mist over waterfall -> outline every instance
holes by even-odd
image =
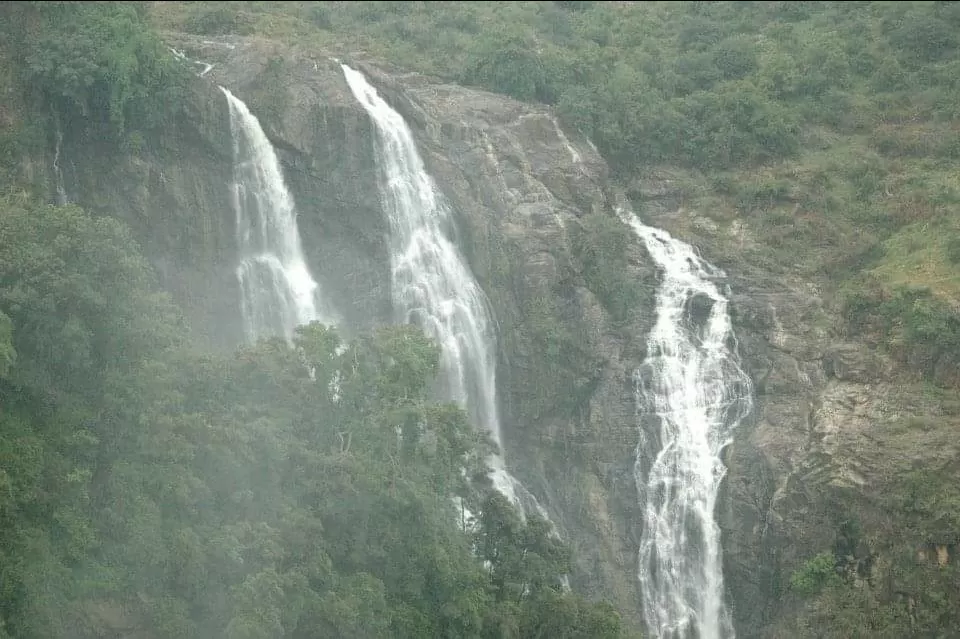
[[[738,363],[727,301],[714,281],[726,274],[702,260],[692,247],[659,230],[645,225],[631,213],[620,211],[621,218],[635,231],[662,272],[656,305],[656,322],[649,335],[647,357],[636,374],[637,407],[641,417],[640,438],[636,453],[635,476],[641,500],[645,500],[645,517],[639,552],[639,577],[641,581],[643,614],[649,635],[665,639],[732,639],[735,634],[724,600],[720,531],[714,517],[718,491],[726,470],[719,454],[731,440],[733,431],[752,408],[751,382]]]
[[[385,102],[362,74],[346,65],[341,65],[351,91],[374,121],[378,136],[378,182],[384,207],[389,217],[393,299],[398,321],[418,324],[440,344],[446,396],[465,407],[475,427],[486,429],[502,451],[502,444],[496,394],[496,336],[487,299],[448,234],[453,226],[452,215],[442,195],[426,170],[412,134],[402,116]],[[545,514],[532,497],[506,472],[502,456],[498,455],[491,462],[494,485],[518,507],[531,506]]]
[[[262,337],[282,336],[290,342],[297,326],[316,320],[325,320],[318,307],[318,287],[304,258],[293,199],[285,184],[276,154],[258,121],[245,104],[225,88],[220,87],[228,100],[234,152],[234,181],[231,195],[235,213],[240,262],[237,267],[244,331],[248,341],[253,342]]]

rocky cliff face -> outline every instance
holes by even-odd
[[[657,277],[640,245],[633,242],[621,259],[632,280],[643,283],[646,298],[629,318],[614,320],[584,277],[582,260],[572,238],[581,232],[584,216],[605,216],[625,237],[633,235],[615,219],[606,165],[587,141],[564,134],[551,113],[500,96],[437,83],[423,77],[383,71],[359,58],[350,62],[363,70],[410,123],[429,169],[457,212],[459,240],[480,283],[492,302],[500,334],[499,382],[506,454],[513,471],[547,508],[562,536],[574,546],[578,564],[571,581],[577,590],[614,601],[633,623],[638,623],[636,565],[638,508],[633,477],[636,424],[631,373],[642,358]],[[349,91],[338,63],[316,52],[274,49],[270,44],[241,40],[211,44],[184,38],[170,43],[215,66],[204,78],[227,87],[253,108],[278,151],[299,212],[299,224],[311,265],[327,299],[344,319],[344,329],[391,321],[385,220],[377,194],[373,124]]]
[[[604,163],[586,139],[563,132],[549,110],[369,64],[358,55],[350,62],[364,71],[411,124],[427,165],[458,214],[460,243],[493,306],[500,333],[499,380],[507,464],[544,505],[576,553],[575,590],[613,601],[629,621],[640,624],[636,558],[641,520],[633,475],[636,422],[631,373],[643,358],[657,275],[641,244],[620,224],[626,250],[611,256],[640,293],[627,312],[615,312],[588,267],[582,245],[596,218],[618,226],[612,207],[618,196]],[[652,174],[630,186],[637,211],[649,221],[702,248],[707,258],[727,270],[741,352],[757,386],[757,407],[726,453],[729,470],[721,511],[728,590],[741,637],[762,636],[789,626],[790,600],[781,598],[790,574],[802,561],[834,544],[839,526],[853,513],[871,530],[894,525],[882,498],[889,485],[919,459],[946,465],[957,447],[943,430],[931,429],[907,447],[898,435],[906,418],[943,413],[940,401],[917,394],[915,384],[863,344],[839,337],[835,315],[825,304],[817,283],[792,277],[788,267],[771,265],[745,225],[685,210],[669,180]],[[269,43],[239,39],[215,43],[173,37],[169,43],[215,66],[195,85],[179,126],[136,153],[106,157],[91,139],[63,140],[67,194],[91,209],[123,217],[134,227],[167,286],[184,306],[196,330],[218,346],[239,342],[233,250],[233,215],[228,196],[232,160],[226,106],[215,84],[223,84],[251,106],[279,151],[297,206],[305,251],[326,298],[343,319],[343,332],[391,320],[385,221],[377,194],[373,124],[349,92],[338,64],[321,52],[278,48]],[[854,552],[867,568],[882,564],[892,542],[874,542]]]
[[[939,393],[856,336],[845,335],[838,311],[825,302],[824,282],[794,277],[789,266],[769,263],[769,249],[756,244],[748,227],[736,220],[711,219],[706,213],[676,207],[668,184],[661,180],[638,192],[648,194],[646,212],[652,222],[701,247],[708,258],[731,274],[732,304],[741,355],[755,381],[757,397],[754,413],[725,453],[729,471],[718,516],[722,529],[727,589],[740,637],[798,637],[804,627],[804,603],[789,591],[790,574],[817,553],[831,551],[846,558],[846,568],[857,575],[859,584],[884,598],[913,597],[917,592],[898,591],[895,562],[941,553],[940,565],[957,560],[949,551],[957,533],[931,521],[912,506],[919,497],[909,486],[911,473],[922,467],[928,478],[948,479],[955,471],[957,407],[948,394]]]
[[[130,225],[159,276],[161,285],[179,301],[198,337],[215,348],[233,348],[243,336],[235,319],[239,292],[236,284],[234,223],[227,186],[232,178],[232,146],[226,102],[216,88],[198,79],[191,86],[175,123],[118,153],[116,146],[103,142],[96,130],[77,123],[62,123],[63,136],[58,159],[61,186],[68,201],[74,202],[95,213],[118,216]],[[51,193],[56,192],[56,177],[51,157],[44,173]]]

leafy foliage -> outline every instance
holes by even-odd
[[[159,3],[152,8],[153,21],[165,27],[198,30],[198,15],[219,16],[208,32],[251,32],[325,50],[359,50],[403,67],[552,106],[567,125],[589,135],[618,175],[632,178],[664,172],[688,183],[681,205],[727,225],[736,222],[755,243],[723,257],[796,272],[825,280],[828,296],[872,273],[888,297],[900,286],[927,287],[949,306],[960,302],[960,283],[949,238],[960,236],[955,213],[960,200],[958,127],[960,98],[960,15],[952,3],[732,2],[546,2],[462,3],[375,2],[279,3],[239,2],[230,13],[224,3]]]
[[[845,316],[853,330],[870,332],[890,345],[894,353],[928,378],[951,384],[955,382],[960,360],[960,316],[949,303],[936,297],[927,288],[899,287],[891,295],[871,280],[864,280],[846,290],[843,299]]]
[[[142,6],[133,3],[91,2],[18,2],[5,9],[9,19],[6,31],[23,59],[22,70],[26,84],[69,115],[74,113],[107,125],[106,131],[122,133],[131,121],[141,128],[159,124],[164,114],[174,105],[184,77],[181,70],[144,18]]]
[[[16,351],[13,346],[12,339],[12,322],[7,315],[0,313],[0,379],[4,379],[12,367],[16,359]]]
[[[631,241],[630,231],[615,217],[597,213],[583,217],[581,226],[577,228],[572,238],[573,252],[583,263],[583,275],[590,289],[596,293],[616,321],[626,321],[642,299],[641,284],[630,277],[627,267],[627,251]]]
[[[268,340],[224,356],[195,354],[183,338],[185,328],[167,299],[155,293],[150,273],[125,229],[114,220],[91,217],[75,206],[57,207],[0,199],[0,541],[0,629],[14,637],[94,637],[136,631],[160,636],[255,638],[358,637],[620,637],[620,618],[607,606],[588,603],[561,591],[559,577],[569,570],[569,552],[537,517],[524,522],[485,480],[491,444],[471,428],[462,409],[430,400],[429,389],[438,369],[439,349],[414,327],[389,327],[344,345],[333,330],[318,324],[301,327],[292,349],[281,339]],[[480,517],[476,531],[466,526],[453,498]]]
[[[487,3],[285,3],[282,7],[244,1],[231,11],[222,3],[165,8],[157,14],[195,33],[244,33],[252,30],[288,38],[313,38],[318,27],[326,40],[360,39],[364,47],[400,64],[526,100],[555,105],[568,123],[582,129],[623,173],[663,161],[701,168],[744,166],[796,156],[802,147],[801,125],[828,125],[846,129],[849,110],[836,105],[864,93],[900,99],[918,83],[914,71],[923,66],[926,78],[948,70],[957,57],[956,14],[947,3],[914,3],[900,8],[886,3],[864,3],[853,11],[837,2],[759,3],[747,9],[736,2],[628,3],[573,2]]]
[[[866,635],[893,639],[906,636],[942,636],[943,629],[956,627],[958,620],[956,606],[950,595],[960,583],[956,566],[940,562],[934,545],[919,553],[911,549],[917,544],[914,536],[899,549],[889,549],[891,566],[890,575],[884,584],[871,583],[855,571],[844,568],[840,557],[833,552],[820,553],[800,567],[791,577],[791,589],[804,598],[807,614],[799,618],[798,622],[783,635],[802,638],[824,637],[837,638]]]
[[[790,584],[792,589],[802,595],[808,595],[816,594],[825,587],[838,582],[839,578],[836,568],[836,561],[832,553],[821,553],[807,562],[791,575]]]

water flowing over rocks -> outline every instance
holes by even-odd
[[[615,215],[619,189],[602,158],[583,136],[561,128],[549,109],[403,72],[361,54],[282,47],[253,37],[210,41],[170,35],[168,45],[212,66],[189,86],[179,121],[138,151],[111,157],[88,130],[65,128],[56,163],[64,191],[86,209],[126,219],[167,287],[185,309],[194,332],[216,348],[230,348],[245,339],[238,315],[236,220],[229,193],[235,170],[228,107],[217,85],[223,85],[251,108],[273,146],[296,205],[304,259],[327,302],[343,316],[342,332],[395,321],[389,223],[377,185],[377,127],[350,91],[337,58],[361,71],[408,124],[425,167],[454,211],[455,241],[496,317],[497,377],[502,444],[517,478],[537,495],[576,556],[570,585],[583,595],[608,598],[634,626],[644,625],[636,559],[645,526],[634,474],[638,431],[633,374],[646,358],[661,277],[644,245]],[[880,505],[890,480],[918,464],[940,467],[960,455],[957,440],[936,429],[902,438],[904,420],[950,412],[939,399],[916,393],[915,381],[855,336],[842,334],[837,310],[827,304],[819,282],[795,276],[788,265],[772,263],[744,220],[726,220],[683,208],[682,194],[670,175],[653,172],[624,184],[642,221],[700,249],[705,260],[727,272],[729,310],[742,366],[755,385],[755,406],[720,456],[728,471],[716,497],[724,580],[732,623],[740,637],[791,636],[787,622],[797,606],[784,593],[792,570],[834,543],[841,518],[855,511],[867,530],[899,526]],[[614,237],[629,237],[621,272],[640,291],[630,314],[616,314],[578,239],[597,216],[621,225]],[[716,305],[692,298],[686,313],[692,326],[704,326]],[[889,547],[874,547],[878,566]],[[50,167],[51,202],[58,184]],[[54,148],[43,165],[54,167]]]
[[[576,566],[570,586],[586,595],[609,597],[634,625],[640,624],[636,555],[642,518],[633,483],[633,450],[637,446],[632,374],[643,358],[645,334],[651,322],[657,273],[639,242],[630,244],[629,277],[643,284],[647,302],[627,323],[615,322],[578,273],[582,268],[570,241],[583,216],[593,213],[616,217],[605,163],[587,141],[561,129],[552,113],[496,95],[437,83],[416,75],[392,75],[358,57],[341,60],[365,74],[380,94],[408,122],[424,164],[453,211],[453,237],[492,308],[500,343],[496,356],[503,449],[518,480],[538,496],[562,537],[576,549]],[[336,57],[285,51],[279,73],[270,72],[271,46],[237,40],[235,50],[186,41],[172,44],[194,58],[216,64],[206,77],[229,88],[255,111],[281,159],[284,175],[297,203],[306,258],[325,295],[344,317],[344,327],[394,322],[389,223],[377,190],[377,128],[351,92]],[[560,329],[572,354],[561,366],[544,355]],[[530,309],[547,301],[558,313],[531,317]],[[270,109],[278,85],[283,94],[282,107]]]
[[[240,306],[244,332],[251,343],[260,338],[281,335],[290,343],[297,326],[326,318],[318,310],[319,290],[304,259],[293,200],[284,182],[276,156],[258,121],[242,101],[221,86],[229,104],[234,145],[235,179],[232,185],[240,261],[237,267],[237,275],[240,288]]]
[[[656,302],[657,320],[648,337],[648,354],[637,374],[638,410],[643,418],[657,416],[653,429],[642,419],[636,465],[637,490],[645,509],[644,530],[641,538],[639,575],[643,588],[643,611],[648,632],[660,638],[729,639],[736,634],[725,604],[719,528],[714,518],[719,487],[727,470],[719,456],[753,406],[751,384],[730,344],[734,343],[727,302],[716,281],[726,275],[699,258],[692,247],[662,231],[645,225],[630,211],[619,212],[633,229],[663,272]],[[689,321],[690,307],[699,308],[698,321]]]
[[[377,183],[390,224],[392,287],[396,320],[419,324],[440,345],[443,394],[463,406],[470,416],[475,427],[486,431],[500,449],[490,460],[492,482],[523,514],[526,509],[521,498],[545,515],[535,498],[506,470],[497,400],[496,371],[497,337],[489,303],[451,239],[457,231],[446,200],[426,171],[411,132],[402,116],[386,103],[362,74],[346,65],[341,66],[353,94],[374,120],[378,133]]]

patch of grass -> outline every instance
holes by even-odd
[[[944,253],[947,260],[952,266],[960,265],[960,235],[952,236],[944,242]]]
[[[956,304],[960,303],[960,270],[956,267],[960,258],[960,218],[954,215],[945,215],[933,220],[920,222],[906,226],[884,242],[885,254],[880,264],[871,270],[878,278],[892,288],[900,286],[927,287],[937,296]]]
[[[960,314],[955,306],[927,288],[900,285],[892,290],[879,277],[867,275],[847,283],[839,290],[843,315],[849,331],[882,344],[895,358],[921,374],[928,381],[950,387],[960,384]]]
[[[926,157],[950,159],[960,159],[960,129],[945,123],[885,124],[876,128],[871,135],[870,144],[881,154],[894,157]]]

